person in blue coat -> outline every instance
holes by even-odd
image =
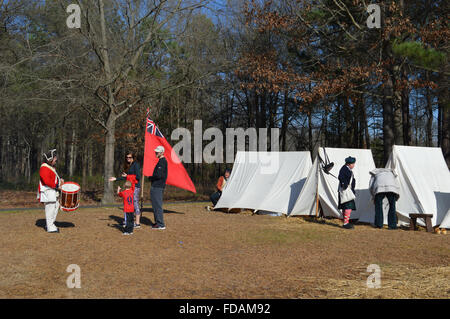
[[[343,165],[339,172],[338,178],[339,180],[339,189],[345,190],[349,186],[355,195],[355,189],[356,181],[354,177],[352,169],[355,167],[356,158],[350,156],[345,159],[345,165]],[[351,212],[356,209],[356,205],[355,200],[353,200],[343,203],[341,203],[340,195],[338,190],[338,209],[342,210],[344,221],[343,227],[347,229],[351,229],[355,227],[350,223],[349,223]],[[351,180],[351,185],[349,184]]]
[[[151,229],[162,230],[166,229],[163,216],[163,195],[168,175],[168,164],[167,160],[164,155],[165,150],[163,146],[159,145],[154,151],[158,161],[154,169],[152,176],[149,177],[151,183],[150,198],[151,196],[152,207],[154,211],[155,223]]]

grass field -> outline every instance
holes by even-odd
[[[119,208],[80,209],[72,213],[59,212],[57,219],[61,234],[49,234],[44,231],[45,218],[44,211],[0,212],[0,268],[0,298],[450,298],[450,235],[439,235],[424,232],[378,230],[365,225],[356,225],[355,230],[343,230],[338,220],[328,220],[324,223],[297,218],[262,216],[245,213],[233,214],[206,211],[203,203],[165,204],[165,218],[167,229],[163,231],[150,230],[153,215],[148,207],[143,214],[142,227],[131,236],[123,236],[120,226],[124,216]],[[69,264],[77,264],[81,270],[81,288],[69,289],[65,283],[70,274],[66,270]],[[369,275],[367,268],[372,263],[381,267],[381,288],[367,288],[366,282]]]

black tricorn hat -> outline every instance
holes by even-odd
[[[57,157],[56,150],[57,149],[51,149],[53,150],[49,150],[46,154],[45,152],[43,155],[48,162],[51,162],[55,156],[56,157]]]

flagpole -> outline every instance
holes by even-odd
[[[144,181],[145,183],[144,174],[144,170],[143,165],[144,167],[145,149],[145,144],[144,147],[144,153],[142,158],[143,160],[142,164],[141,181],[141,216],[142,214],[144,198]],[[144,128],[144,145],[145,143],[145,135],[147,124],[147,120],[149,113],[149,109],[147,109]]]
[[[141,213],[142,215],[143,206],[144,198],[143,199],[144,194],[143,196],[144,192],[144,175],[142,172],[141,181]]]

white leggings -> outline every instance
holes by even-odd
[[[54,224],[55,221],[57,216],[60,205],[58,201],[54,202],[50,202],[44,203],[45,205],[45,212],[46,218],[47,232],[57,231],[57,228]]]

